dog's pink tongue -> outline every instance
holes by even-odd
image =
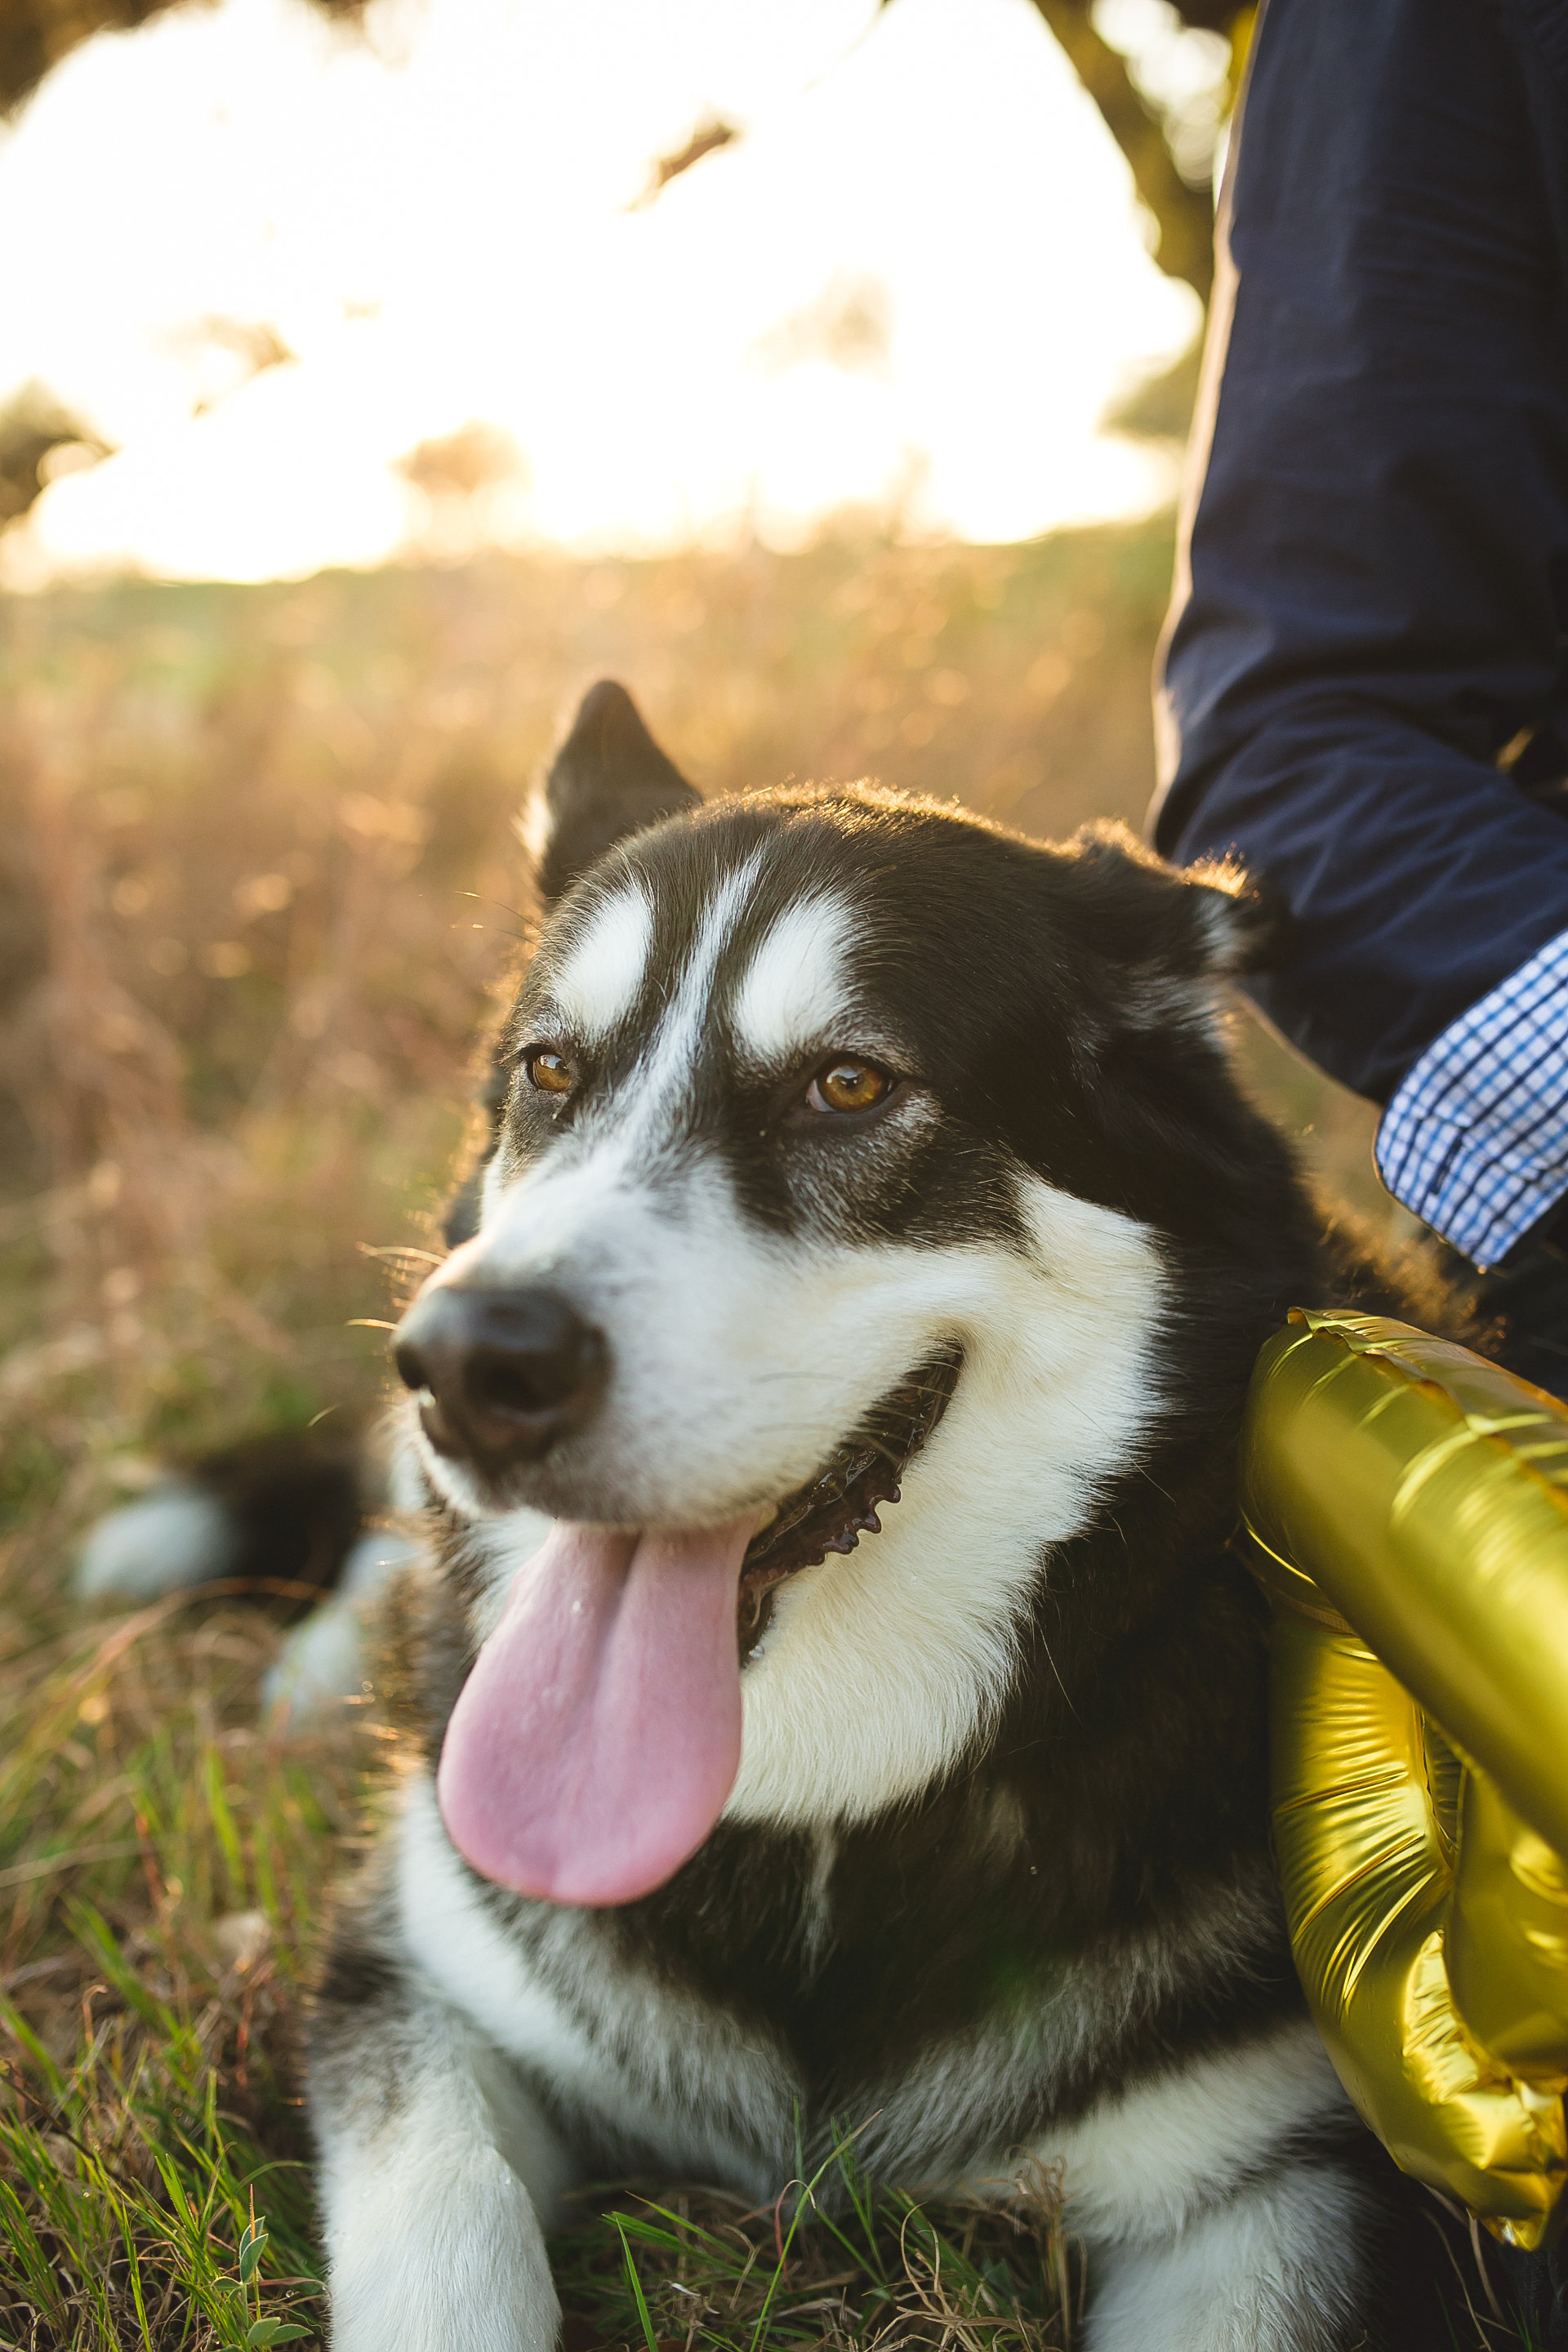
[[[736,1624],[738,1576],[756,1514],[722,1528],[632,1536],[563,1520],[521,1574],[500,1623],[484,1645],[450,1718],[437,1779],[440,1813],[457,1848],[480,1874],[523,1893],[576,1906],[633,1901],[667,1880],[705,1838],[721,1812],[740,1765],[742,1709]]]

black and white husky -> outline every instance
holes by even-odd
[[[343,1903],[315,2005],[310,2067],[338,2352],[549,2352],[558,2320],[543,2237],[569,2185],[632,2169],[713,2180],[768,2197],[847,2123],[871,2171],[916,2190],[985,2189],[1026,2150],[1063,2169],[1071,2228],[1088,2246],[1093,2352],[1350,2352],[1377,2304],[1380,2211],[1350,2109],[1301,2005],[1269,1863],[1263,1608],[1228,1546],[1237,1415],[1258,1346],[1291,1304],[1373,1295],[1325,1236],[1284,1143],[1244,1097],[1226,1056],[1217,1000],[1260,925],[1235,876],[1178,877],[1113,831],[1045,848],[943,806],[868,788],[774,791],[703,807],[608,684],[591,694],[548,782],[540,880],[552,908],[500,1047],[489,1146],[463,1238],[408,1310],[395,1344],[444,1577],[421,1651],[424,1726],[380,1850]]]

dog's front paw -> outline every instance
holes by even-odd
[[[421,2178],[393,2179],[378,2190],[369,2183],[354,2211],[329,2231],[332,2352],[552,2352],[560,2326],[560,2308],[547,2264],[541,2228],[522,2182],[493,2150],[447,2169],[447,2151],[433,2149]]]
[[[1161,2244],[1103,2249],[1085,2341],[1086,2352],[1343,2352],[1368,2340],[1358,2307],[1363,2284],[1356,2227],[1357,2187],[1348,2171],[1303,2164],[1192,2218],[1179,2233]],[[1091,2249],[1090,2280],[1098,2266]]]

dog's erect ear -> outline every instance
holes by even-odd
[[[1213,979],[1229,978],[1267,968],[1280,956],[1287,919],[1286,908],[1276,896],[1252,879],[1237,861],[1202,861],[1187,868],[1167,869],[1183,892],[1200,953],[1202,977]]]
[[[700,795],[683,778],[651,737],[628,692],[617,683],[604,679],[588,690],[548,772],[537,812],[537,879],[542,898],[552,904],[614,845],[667,817],[701,806]]]
[[[1260,969],[1278,958],[1284,929],[1281,914],[1235,864],[1212,863],[1177,870],[1157,856],[1121,824],[1104,822],[1082,828],[1070,845],[1079,862],[1081,893],[1090,908],[1096,943],[1125,969],[1134,984],[1127,1010],[1138,1010],[1141,982],[1147,983],[1154,1000],[1165,994],[1168,985],[1202,984]]]

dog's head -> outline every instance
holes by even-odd
[[[721,1810],[781,1820],[868,1813],[923,1786],[971,1742],[1008,1681],[1019,1623],[1050,1547],[1074,1534],[1177,1407],[1169,1362],[1183,1296],[1272,1214],[1300,1216],[1280,1155],[1234,1087],[1215,1020],[1215,984],[1252,951],[1257,910],[1231,877],[1178,877],[1115,830],[1044,848],[952,809],[871,789],[777,791],[704,807],[654,746],[620,688],[595,688],[549,781],[542,870],[554,900],[502,1042],[506,1079],[475,1231],[428,1282],[397,1335],[429,1479],[488,1550],[508,1605],[458,1705],[443,1765],[442,1798],[457,1843],[493,1876],[567,1900],[622,1900],[668,1874]]]

